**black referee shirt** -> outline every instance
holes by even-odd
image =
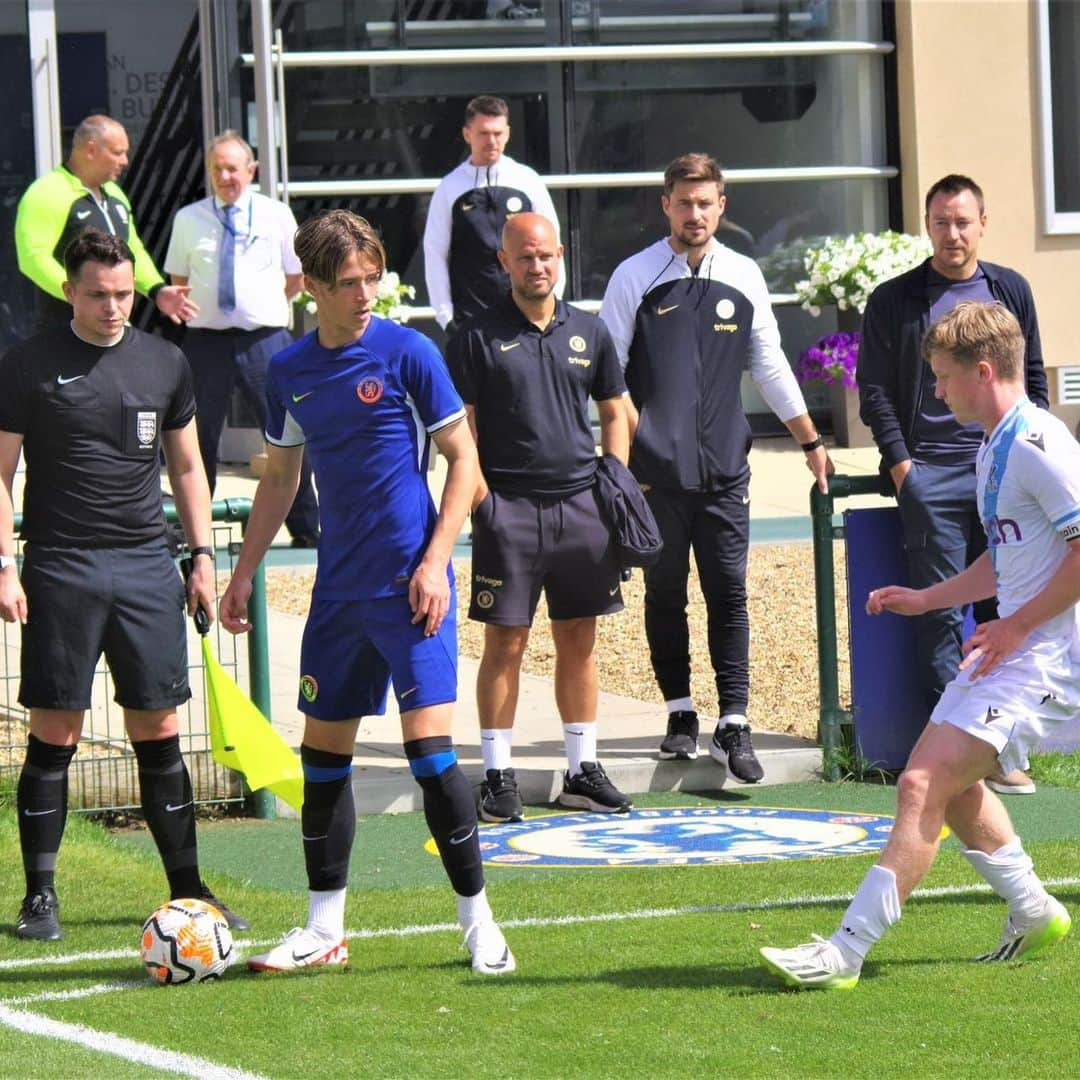
[[[620,397],[625,389],[615,347],[605,326],[598,318],[558,300],[552,320],[543,332],[529,322],[508,293],[498,304],[467,321],[448,346],[447,361],[464,403],[475,407],[480,463],[489,486],[499,492],[561,497],[584,489],[592,484],[597,462],[588,409],[588,398],[600,401]]]
[[[196,412],[192,380],[185,357],[174,345],[129,327],[119,343],[110,347],[90,345],[67,328],[40,334],[10,349],[0,362],[0,430],[22,435],[26,472],[21,535],[26,540],[52,546],[101,548],[132,546],[154,540],[164,533],[159,474],[161,431],[184,428]]]

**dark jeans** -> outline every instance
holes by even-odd
[[[986,550],[986,536],[977,512],[975,467],[913,463],[897,496],[903,529],[910,587],[923,588],[959,574]],[[932,710],[946,685],[955,677],[961,657],[963,608],[950,608],[918,616],[916,646],[920,678],[928,708]],[[976,603],[974,614],[977,623],[996,619],[996,600]]]
[[[746,712],[749,687],[749,627],[746,593],[746,578],[749,537],[748,473],[745,479],[720,492],[694,494],[652,488],[646,496],[661,531],[665,547],[658,563],[645,571],[645,625],[655,677],[665,700],[690,696],[690,646],[686,610],[688,599],[689,551],[693,549],[707,611],[708,645],[722,712]]]
[[[216,485],[217,449],[236,382],[263,429],[266,421],[265,386],[266,372],[271,356],[292,343],[292,336],[285,329],[267,328],[252,331],[220,331],[189,329],[185,334],[183,348],[193,374],[197,411],[197,425],[200,450],[212,494]],[[303,459],[298,491],[285,523],[291,535],[315,537],[319,532],[318,507],[306,453]]]

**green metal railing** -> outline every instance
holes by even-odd
[[[839,499],[872,494],[890,497],[896,495],[887,478],[876,474],[872,476],[833,475],[829,481],[829,491],[823,494],[815,485],[810,491],[810,509],[812,524],[819,677],[819,740],[822,746],[825,780],[834,781],[841,778],[840,752],[847,741],[844,728],[851,729],[852,713],[841,706],[840,698],[835,585],[834,541],[844,538],[844,526],[834,524],[835,502]]]
[[[79,751],[73,764],[71,809],[89,811],[134,809],[138,806],[136,772],[132,755],[128,752],[119,711],[111,699],[111,678],[103,659],[94,674],[94,707],[88,711]],[[191,773],[198,804],[248,802],[257,817],[274,817],[275,799],[269,791],[244,792],[239,775],[211,761],[204,670],[201,656],[196,650],[189,659],[189,677],[193,690],[203,686],[201,717],[195,700],[181,709],[181,745]],[[16,702],[18,680],[18,630],[8,624],[0,624],[3,653],[0,659],[0,779],[17,776],[25,753],[28,712]],[[252,628],[247,635],[247,672],[250,699],[269,720],[271,705],[265,571],[261,564],[254,577],[248,612]],[[212,512],[216,580],[231,573],[240,545],[236,527],[245,530],[252,500],[242,498],[213,501]],[[242,674],[237,640],[214,624],[214,652],[229,675],[238,681]],[[170,526],[179,522],[175,507],[167,501],[165,511]],[[21,515],[16,515],[15,532],[21,527]]]

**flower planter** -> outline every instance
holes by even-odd
[[[869,447],[874,445],[870,429],[859,419],[859,391],[846,389],[842,384],[834,383],[829,388],[831,412],[834,438],[838,447],[849,448]]]

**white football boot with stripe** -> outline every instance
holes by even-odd
[[[852,989],[858,983],[862,965],[853,965],[841,949],[830,940],[813,934],[814,941],[787,949],[763,947],[759,950],[767,968],[789,986],[799,988]]]
[[[490,919],[473,923],[465,933],[464,944],[471,954],[472,968],[475,973],[485,975],[499,975],[511,973],[516,969],[516,962],[501,931],[495,922]]]
[[[1021,922],[1011,915],[1007,918],[1003,934],[997,946],[993,951],[975,958],[980,962],[1013,961],[1060,941],[1067,935],[1071,926],[1071,918],[1065,907],[1052,896],[1048,896],[1043,912],[1034,920]]]
[[[348,945],[346,940],[331,942],[305,928],[296,927],[289,931],[280,943],[268,952],[249,957],[246,964],[250,970],[262,972],[285,972],[320,966],[345,966],[348,961]]]

